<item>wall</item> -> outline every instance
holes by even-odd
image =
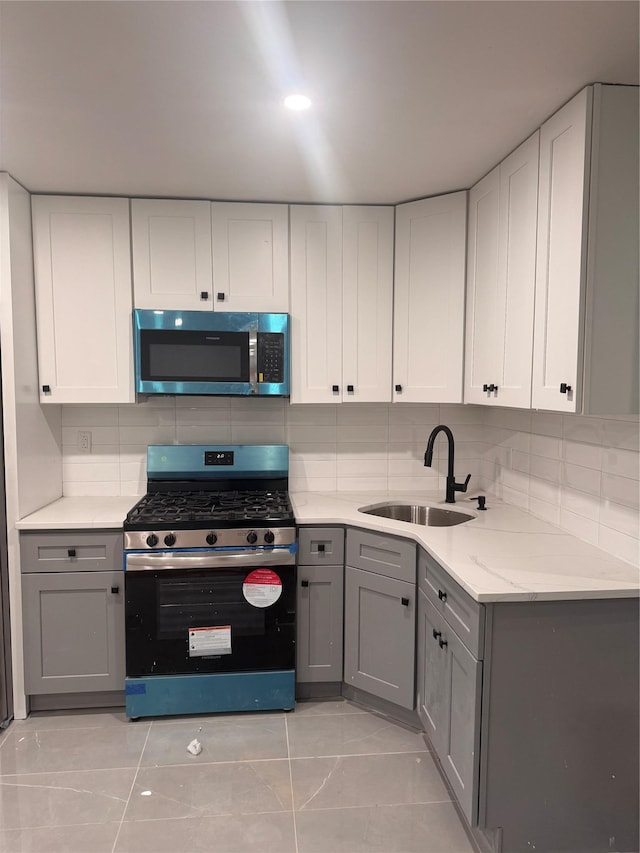
[[[468,496],[485,489],[636,565],[639,552],[639,462],[637,421],[596,418],[460,405],[363,404],[343,405],[291,405],[283,399],[163,397],[137,405],[109,406],[63,406],[62,416],[64,495],[140,495],[146,488],[145,460],[148,443],[284,443],[290,446],[290,487],[320,491],[371,491],[409,492],[438,490],[444,493],[447,453],[442,435],[437,439],[435,468],[424,468],[423,457],[429,432],[439,422],[451,426],[456,440],[455,471],[458,481],[472,473]],[[91,455],[77,452],[77,430],[91,429],[93,446]]]

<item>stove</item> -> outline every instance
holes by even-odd
[[[124,540],[126,644],[126,705],[129,718],[167,714],[294,708],[296,528],[288,492],[288,447],[281,445],[153,445],[147,450],[147,494],[130,510],[124,522]]]

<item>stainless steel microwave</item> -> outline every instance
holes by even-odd
[[[289,396],[289,314],[199,311],[147,310],[135,309],[134,316],[135,389],[137,393],[174,395]]]

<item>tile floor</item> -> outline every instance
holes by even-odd
[[[359,853],[474,853],[421,735],[344,701],[298,703],[294,713],[247,714],[127,721],[122,711],[38,713],[23,721],[15,721],[0,737],[0,851],[27,853],[192,853]],[[185,749],[194,736],[203,744],[202,752],[194,757]]]

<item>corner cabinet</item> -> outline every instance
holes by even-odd
[[[401,205],[396,208],[396,236],[393,353],[393,402],[462,403],[464,324],[466,222],[467,192],[460,192]]]
[[[639,222],[638,199],[638,87],[597,84],[583,90],[543,125],[540,132],[540,155],[532,406],[543,409],[590,414],[629,414],[638,413],[638,234]]]
[[[391,354],[393,271],[393,207],[366,207],[306,206],[293,205],[291,209],[291,269],[292,403],[387,402],[391,401]]]
[[[538,131],[469,191],[465,371],[464,403],[530,408],[535,287],[539,136]]]
[[[289,278],[288,255],[289,241],[288,208],[287,204],[234,203],[181,200],[157,200],[134,199],[132,203],[132,233],[134,296],[135,308],[155,309],[281,312],[289,312]]]
[[[58,403],[133,403],[132,308],[129,208],[129,199],[58,196],[32,196],[32,205],[40,401]]]

